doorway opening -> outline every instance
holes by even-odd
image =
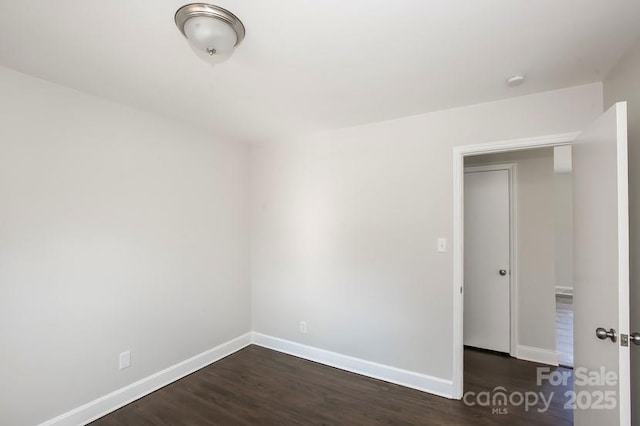
[[[572,155],[573,240],[574,244],[573,262],[574,280],[577,290],[573,295],[574,325],[574,364],[581,370],[606,372],[616,376],[616,382],[606,383],[602,386],[612,397],[606,411],[592,404],[568,403],[578,423],[609,424],[630,424],[629,323],[629,244],[627,135],[626,102],[618,102],[598,117],[581,132],[552,136],[455,147],[453,151],[453,330],[453,367],[452,396],[463,400],[464,354],[463,318],[464,248],[464,157],[528,149],[571,145]],[[564,395],[581,395],[590,392],[594,382],[576,379],[574,391]]]
[[[538,371],[547,371],[572,377],[568,368],[559,367],[560,341],[564,342],[563,352],[571,355],[573,351],[570,289],[571,280],[559,282],[558,274],[572,268],[572,259],[565,254],[571,251],[559,246],[559,230],[563,231],[563,241],[572,242],[571,230],[560,226],[572,222],[557,217],[571,201],[570,194],[559,191],[555,162],[555,146],[464,157],[464,318],[464,386],[466,393],[489,391],[503,387],[510,394],[539,392]],[[558,410],[526,419],[532,422],[558,421],[562,424],[572,424],[572,412]],[[512,414],[528,416],[533,414],[516,406],[510,408]],[[562,393],[573,390],[573,381],[562,384]],[[561,205],[557,203],[559,196],[570,196]],[[557,293],[561,287],[565,293],[561,300]],[[563,176],[571,180],[570,168]]]
[[[573,366],[573,315],[571,157],[571,146],[561,146],[532,149],[466,157],[464,161],[464,345],[506,353],[516,358],[552,365]]]
[[[497,154],[541,148],[552,148],[558,146],[568,145],[577,137],[578,132],[537,138],[522,139],[484,144],[478,144],[454,148],[453,162],[454,177],[454,186],[453,190],[454,196],[454,228],[453,237],[454,285],[454,328],[453,345],[454,365],[453,396],[461,399],[463,395],[464,358],[463,311],[463,300],[464,296],[462,285],[464,281],[463,247],[464,213],[464,177],[465,159],[484,154]],[[555,301],[555,293],[550,296]],[[516,349],[516,351],[522,349],[526,351],[525,347]],[[510,344],[515,343],[510,338]]]

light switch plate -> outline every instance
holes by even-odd
[[[437,239],[437,252],[440,253],[446,253],[447,251],[447,239],[442,237]]]

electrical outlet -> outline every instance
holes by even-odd
[[[305,321],[300,321],[299,326],[299,331],[304,334],[308,333],[307,332],[307,322]]]
[[[131,354],[130,350],[128,350],[121,353],[120,352],[119,359],[119,369],[121,370],[129,367],[131,363]]]

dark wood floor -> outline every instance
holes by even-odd
[[[536,364],[517,360],[505,356],[469,349],[465,350],[465,391],[478,392],[491,391],[497,386],[503,386],[509,391],[556,392],[550,412],[538,413],[535,408],[526,412],[522,407],[506,406],[508,414],[493,413],[490,406],[467,406],[464,402],[452,400],[361,376],[255,346],[250,346],[236,353],[122,408],[94,422],[93,426],[124,425],[282,425],[299,424],[338,425],[409,424],[426,425],[572,425],[572,412],[563,409],[565,388],[542,389],[536,386]]]

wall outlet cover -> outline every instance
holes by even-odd
[[[121,370],[129,367],[131,363],[131,352],[128,350],[121,353],[120,352],[119,359],[119,369]]]

